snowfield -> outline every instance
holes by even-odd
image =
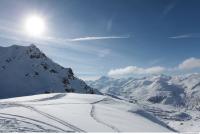
[[[115,99],[111,97],[100,95],[83,94],[69,93],[55,93],[53,94],[45,94],[30,96],[7,99],[0,100],[0,132],[170,132],[175,130],[170,128],[164,123],[153,116],[145,112],[142,107],[136,104],[132,104],[122,100]]]
[[[180,132],[200,132],[200,88],[200,73],[194,73],[192,74],[180,75],[176,76],[158,75],[139,78],[126,78],[116,79],[104,76],[99,79],[95,81],[88,81],[88,85],[92,87],[97,89],[103,93],[116,98],[120,98],[135,104],[141,108],[137,109],[133,112],[141,115],[162,125],[166,125]]]

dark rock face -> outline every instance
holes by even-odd
[[[156,103],[160,103],[167,97],[165,96],[152,96],[154,97],[150,97],[148,100],[149,102]]]

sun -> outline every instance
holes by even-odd
[[[28,17],[27,17],[25,21],[25,29],[27,33],[31,36],[37,37],[42,35],[44,33],[45,29],[45,22],[43,18],[37,15],[33,15]]]

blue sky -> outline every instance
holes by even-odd
[[[162,73],[171,74],[182,74],[186,73],[199,72],[200,68],[200,5],[200,1],[196,0],[107,0],[21,0],[0,0],[0,41],[2,46],[8,46],[14,44],[28,45],[33,42],[44,52],[51,58],[58,63],[66,67],[72,67],[76,75],[84,79],[94,79],[103,75],[109,75],[114,77],[125,76],[136,76]],[[44,35],[39,38],[30,38],[23,30],[25,17],[32,14],[36,14],[43,16],[47,28]]]

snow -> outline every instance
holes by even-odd
[[[160,75],[151,76],[140,78],[125,78],[117,79],[106,77],[105,76],[95,81],[91,81],[87,82],[91,87],[96,88],[100,91],[107,95],[122,99],[138,105],[141,109],[132,109],[131,112],[141,115],[145,117],[154,122],[159,122],[165,126],[170,127],[170,129],[182,132],[199,132],[200,128],[200,116],[199,112],[200,108],[200,76],[199,72],[194,74],[190,74],[174,76]]]
[[[71,68],[64,68],[51,60],[34,45],[26,46],[20,46],[15,45],[8,47],[0,47],[0,83],[1,91],[0,98],[10,98],[0,100],[0,132],[172,132],[198,132],[200,129],[200,73],[175,76],[159,75],[151,76],[140,78],[124,78],[118,79],[110,78],[105,76],[95,81],[87,81],[88,85],[82,80],[76,77]],[[104,95],[100,94],[99,89]],[[75,92],[73,93],[65,93],[67,92]]]
[[[193,74],[181,76],[173,76],[159,75],[140,78],[136,79],[137,78],[127,78],[117,79],[106,77],[105,76],[95,81],[91,81],[87,82],[90,86],[97,89],[103,93],[113,95],[120,97],[121,96],[127,99],[132,98],[138,101],[147,101],[151,103],[159,103],[167,105],[180,106],[186,106],[189,108],[194,108],[198,109],[200,106],[199,99],[200,101],[200,74],[196,73],[197,74]]]
[[[66,92],[66,89],[68,92],[85,93],[100,93],[96,90],[91,88],[83,81],[75,77],[71,68],[65,68],[61,66],[54,62],[50,59],[34,45],[26,46],[22,46],[15,45],[8,47],[0,47],[0,79],[1,79],[0,83],[1,91],[0,98],[5,98],[23,96],[39,94],[46,92]]]
[[[55,93],[51,94],[46,94],[23,97],[20,97],[0,100],[0,132],[169,132],[173,130],[168,128],[141,115],[131,111],[132,109],[138,110],[141,108],[136,104],[132,104],[125,101],[112,98],[108,96],[96,95],[85,94],[67,93]]]

